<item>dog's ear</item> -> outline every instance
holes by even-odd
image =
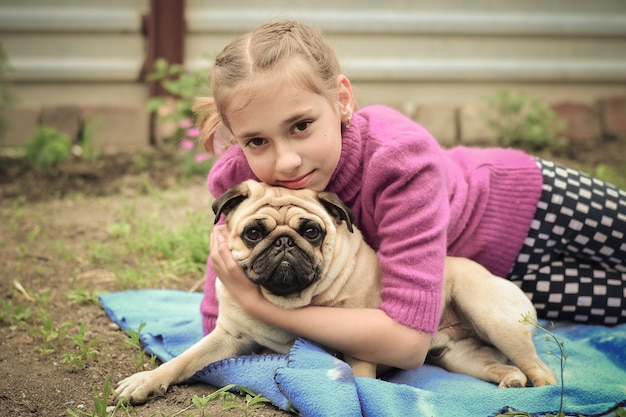
[[[342,202],[336,194],[329,192],[322,192],[317,195],[317,197],[320,202],[331,215],[341,221],[345,221],[348,229],[351,232],[353,232],[353,228],[354,216],[353,212]]]
[[[243,182],[230,188],[212,203],[212,209],[215,214],[215,225],[218,222],[222,214],[226,215],[232,211],[244,200],[249,196],[249,189]]]

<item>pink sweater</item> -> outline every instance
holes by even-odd
[[[529,229],[541,191],[542,179],[540,171],[532,158],[520,151],[507,149],[473,149],[460,147],[445,151],[424,128],[392,109],[380,106],[371,106],[354,113],[350,128],[344,130],[341,158],[326,190],[337,194],[354,212],[356,223],[368,243],[376,250],[383,273],[382,309],[396,321],[413,328],[436,334],[440,315],[443,263],[446,254],[474,259],[496,275],[505,276],[512,267]],[[213,167],[208,178],[209,191],[218,197],[231,186],[246,179],[255,178],[239,146],[231,146]],[[214,272],[208,267],[203,301],[201,307],[205,333],[214,329],[217,312]]]

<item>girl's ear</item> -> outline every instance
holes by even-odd
[[[338,76],[337,81],[338,99],[340,106],[341,113],[343,118],[347,118],[351,117],[354,109],[354,98],[351,84],[349,80],[345,75],[342,74]]]

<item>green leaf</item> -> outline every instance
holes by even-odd
[[[146,105],[147,110],[150,112],[157,112],[162,106],[166,105],[166,101],[165,97],[156,97],[149,99]]]

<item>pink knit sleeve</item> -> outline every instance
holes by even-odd
[[[446,254],[446,232],[449,219],[449,202],[447,192],[447,172],[442,149],[426,130],[406,119],[393,119],[393,123],[397,128],[373,154],[367,169],[367,179],[363,191],[364,198],[372,200],[364,202],[364,206],[369,206],[371,219],[368,234],[377,244],[377,253],[383,273],[382,301],[380,308],[396,321],[407,326],[433,334],[437,331],[440,314],[442,296],[444,259]],[[389,130],[389,124],[380,128]]]
[[[211,170],[207,179],[207,185],[212,196],[216,198],[223,194],[227,189],[234,185],[247,179],[256,179],[253,174],[248,165],[243,154],[238,146],[232,146],[220,158],[214,165]],[[204,294],[201,304],[200,309],[202,316],[203,330],[206,335],[214,329],[218,313],[218,303],[215,289],[216,275],[210,265],[209,259],[207,259],[207,263],[205,279]]]
[[[207,259],[207,266],[205,278],[204,296],[203,297],[200,308],[202,316],[203,331],[205,335],[211,332],[215,328],[218,312],[218,305],[215,288],[216,276]]]

